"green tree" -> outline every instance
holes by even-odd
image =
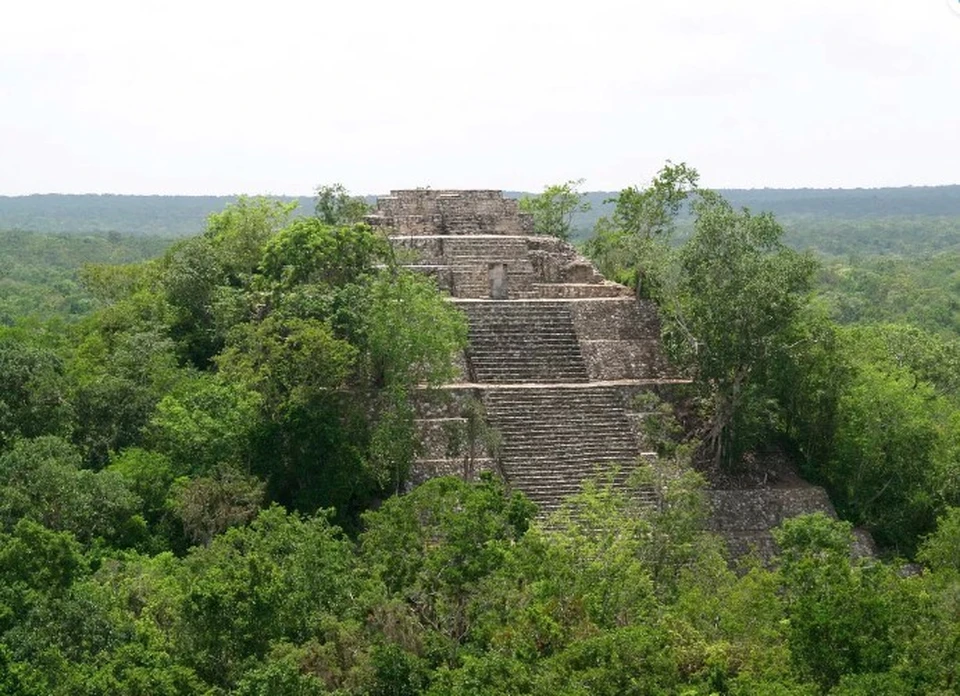
[[[112,458],[106,470],[120,476],[130,490],[141,499],[141,514],[147,524],[150,538],[146,539],[142,548],[154,552],[159,552],[173,548],[180,548],[181,533],[179,527],[183,525],[175,517],[175,511],[171,503],[174,484],[178,477],[174,468],[169,459],[161,453],[134,447],[125,450]]]
[[[451,374],[451,355],[466,343],[465,320],[426,279],[396,267],[387,239],[365,224],[326,224],[319,217],[290,220],[291,206],[261,199],[244,199],[209,218],[206,232],[171,249],[163,259],[140,270],[113,275],[102,269],[92,275],[107,305],[85,325],[69,368],[78,423],[73,434],[87,465],[99,469],[128,447],[149,447],[167,456],[174,475],[206,475],[220,465],[237,467],[266,481],[269,498],[306,511],[333,505],[346,523],[375,496],[400,489],[418,446],[411,400],[415,390],[445,381]],[[153,521],[168,520],[167,511]]]
[[[171,309],[172,319],[168,330],[176,342],[182,359],[202,369],[208,368],[210,359],[223,348],[226,331],[234,324],[244,320],[254,311],[243,291],[248,290],[254,273],[262,261],[266,245],[286,224],[295,206],[261,198],[250,199],[243,197],[222,212],[210,216],[204,234],[181,242],[170,249],[162,261],[159,276],[159,290]]]
[[[9,533],[0,532],[0,634],[22,621],[31,610],[51,595],[61,594],[69,588],[75,579],[84,575],[86,568],[78,543],[71,533],[53,531],[26,517],[19,520]]]
[[[626,187],[611,201],[616,205],[611,219],[615,228],[624,234],[638,240],[668,239],[674,231],[676,217],[682,209],[690,194],[698,190],[699,172],[685,163],[675,164],[668,161],[646,188]]]
[[[892,325],[841,327],[825,324],[823,315],[808,314],[791,330],[787,340],[790,348],[774,370],[778,398],[784,409],[784,429],[796,445],[806,474],[827,486],[841,516],[869,529],[880,544],[906,556],[913,553],[919,536],[932,530],[935,518],[945,505],[955,505],[960,497],[957,482],[957,429],[960,424],[952,381],[950,344],[911,327]]]
[[[268,481],[273,498],[305,510],[334,505],[344,522],[375,493],[399,490],[418,447],[411,401],[415,388],[439,384],[452,376],[451,357],[466,341],[466,321],[425,278],[393,266],[386,240],[366,225],[330,227],[313,218],[293,223],[267,242],[256,285],[269,297],[262,316],[233,328],[225,350],[216,359],[220,372],[258,392],[263,400],[263,415],[252,455],[256,472]]]
[[[72,414],[68,398],[68,384],[65,378],[63,362],[53,351],[35,346],[17,336],[0,333],[0,452],[9,447],[19,438],[29,438],[44,435],[68,435],[71,427]]]
[[[349,618],[357,606],[353,599],[361,592],[351,544],[323,515],[305,519],[274,506],[261,512],[250,526],[234,528],[215,538],[209,547],[194,549],[177,573],[177,650],[183,663],[194,667],[204,679],[227,688],[235,686],[251,661],[266,658],[272,645],[285,640],[299,645],[315,637],[322,640],[332,623]]]
[[[296,220],[271,239],[265,248],[261,264],[261,273],[277,291],[290,291],[300,284],[318,285],[329,288],[353,282],[373,272],[379,265],[389,261],[391,254],[388,240],[363,224],[331,226],[316,218],[301,218]]]
[[[770,214],[753,215],[747,210],[738,211],[715,193],[702,191],[694,205],[696,220],[693,236],[680,248],[676,282],[663,293],[664,338],[678,364],[689,366],[706,404],[705,448],[715,466],[736,464],[744,451],[758,442],[768,424],[776,419],[776,404],[770,400],[771,369],[787,346],[786,335],[808,300],[816,263],[812,257],[797,253],[781,245],[782,229]]]
[[[527,529],[534,507],[518,493],[507,497],[502,486],[490,476],[479,484],[473,485],[456,478],[437,478],[424,483],[406,496],[390,498],[380,509],[364,514],[365,530],[360,538],[362,562],[376,581],[382,585],[385,597],[378,621],[410,627],[409,633],[399,629],[391,632],[403,637],[402,648],[424,654],[435,664],[454,661],[458,646],[465,642],[472,629],[470,604],[481,596],[482,580],[499,568],[514,543]]]
[[[194,544],[209,545],[214,538],[231,527],[247,523],[256,516],[263,500],[264,484],[256,478],[244,474],[232,467],[221,466],[207,476],[179,480],[171,491],[170,506],[182,523],[185,534]]]
[[[144,326],[134,319],[131,326],[109,326],[102,315],[93,320],[74,351],[68,369],[72,390],[71,396],[76,420],[72,440],[81,450],[85,465],[101,469],[109,460],[111,455],[128,447],[143,445],[143,433],[158,401],[180,378],[175,345],[159,325]],[[112,307],[104,313],[111,315],[120,307]]]
[[[221,464],[242,465],[249,464],[248,453],[253,430],[256,426],[260,412],[261,397],[258,393],[249,389],[241,382],[231,382],[217,376],[204,373],[182,381],[158,403],[150,423],[150,441],[154,448],[168,456],[179,474],[205,474]]]
[[[142,503],[117,473],[107,471],[95,472],[80,468],[80,455],[68,442],[52,435],[35,439],[18,441],[12,450],[0,456],[0,525],[13,526],[22,518],[33,519],[52,529],[72,532],[82,541],[88,543],[100,537],[119,546],[131,543],[141,538],[145,523],[138,513]]]
[[[784,367],[786,354],[798,347],[787,340],[808,300],[816,264],[811,257],[797,254],[782,245],[783,230],[770,214],[752,215],[747,209],[737,210],[715,192],[698,188],[698,172],[687,165],[668,163],[646,188],[629,187],[612,200],[617,204],[611,219],[602,218],[585,249],[606,274],[636,287],[639,296],[656,300],[661,309],[663,338],[677,365],[688,370],[700,390],[705,426],[701,432],[707,456],[714,466],[738,464],[741,454],[777,428],[781,413],[776,400],[776,369]],[[693,233],[678,249],[669,244],[677,217],[690,199],[694,222]]]
[[[604,202],[616,204],[612,216],[600,218],[595,225],[594,234],[584,245],[585,251],[606,277],[623,282],[635,288],[640,296],[657,299],[672,252],[670,245],[677,217],[691,195],[698,190],[699,173],[684,163],[677,165],[668,162],[645,188],[633,186],[621,190],[617,196]]]
[[[370,207],[360,196],[351,196],[345,187],[339,183],[329,185],[321,185],[316,188],[316,195],[315,214],[318,219],[326,225],[335,226],[351,225],[362,221],[364,216],[370,213]]]
[[[922,542],[918,558],[921,562],[934,569],[941,570],[947,570],[960,573],[960,527],[960,507],[948,507],[942,516],[938,518],[936,531],[926,536]]]
[[[834,687],[844,676],[886,672],[892,665],[891,629],[897,620],[897,604],[895,596],[895,575],[888,569],[876,563],[856,564],[850,558],[852,535],[849,523],[837,522],[820,513],[789,519],[774,533],[781,550],[780,569],[789,623],[790,650],[798,670],[804,678],[818,682],[824,690]]]
[[[858,366],[855,376],[839,398],[837,428],[830,458],[822,473],[835,495],[839,509],[848,518],[872,530],[879,543],[907,554],[913,553],[918,536],[932,529],[937,509],[944,503],[940,493],[949,492],[951,474],[956,475],[956,466],[946,442],[955,441],[957,422],[945,433],[942,425],[950,425],[947,404],[936,398],[928,384],[917,382],[914,376],[903,370],[889,371],[869,363]]]
[[[551,186],[546,186],[542,194],[522,198],[519,202],[520,211],[532,214],[536,234],[552,236],[565,240],[569,240],[573,232],[573,220],[575,215],[590,210],[590,204],[579,190],[584,182],[583,178]]]
[[[261,262],[264,246],[275,234],[288,225],[297,206],[295,202],[287,203],[262,197],[249,198],[242,195],[236,202],[228,206],[222,212],[210,214],[202,236],[209,241],[226,275],[226,283],[232,286],[245,286]]]

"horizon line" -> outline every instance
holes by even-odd
[[[47,191],[26,193],[0,193],[0,198],[24,198],[44,196],[73,196],[134,197],[223,198],[238,197],[242,196],[276,198],[313,198],[317,194],[260,192],[206,193],[127,193],[90,191],[80,192]],[[795,186],[791,187],[781,186],[747,187],[737,186],[702,187],[705,189],[719,191],[820,191],[839,192],[953,188],[960,187],[960,183],[949,183],[945,184],[911,184],[891,186]],[[459,191],[488,190],[511,194],[539,195],[540,192],[509,188],[469,187],[457,188],[426,186],[412,188]],[[629,187],[606,189],[600,188],[580,191],[584,195],[598,193],[605,194],[616,193]],[[350,195],[367,198],[372,197],[388,196],[390,191],[381,193],[351,193]]]

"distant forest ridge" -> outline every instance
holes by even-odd
[[[908,217],[923,216],[946,217],[960,216],[960,184],[951,186],[862,189],[719,189],[720,193],[737,208],[746,207],[755,212],[770,212],[779,217],[807,216],[825,218],[882,218],[900,216]],[[612,211],[612,205],[604,203],[619,192],[588,192],[586,198],[592,205],[591,213],[584,217],[594,218]],[[518,197],[529,194],[509,191],[510,196]]]
[[[25,196],[0,196],[0,230],[19,230],[49,233],[99,233],[118,232],[126,234],[177,237],[195,234],[203,229],[206,217],[236,200],[237,196],[184,196],[89,194],[38,194]],[[960,217],[960,184],[951,186],[862,189],[731,189],[719,191],[737,207],[747,207],[756,212],[767,211],[785,219],[808,218],[858,220],[885,218]],[[603,201],[615,196],[617,192],[587,192],[586,196],[592,205],[592,210],[574,222],[581,235],[591,229],[596,218],[611,211],[611,206]],[[298,202],[303,212],[313,211],[313,198],[276,196],[282,200]],[[527,194],[520,192],[506,192],[507,196],[519,197]],[[376,196],[365,196],[372,203]]]

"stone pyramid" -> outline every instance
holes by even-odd
[[[371,224],[386,228],[404,264],[431,275],[469,319],[469,345],[460,363],[460,380],[443,388],[449,399],[442,407],[425,410],[420,421],[427,446],[413,473],[414,481],[449,473],[471,476],[484,469],[496,469],[511,486],[524,492],[545,512],[556,507],[564,496],[578,492],[587,477],[608,472],[620,483],[642,457],[654,457],[641,434],[642,409],[636,409],[637,395],[684,381],[671,374],[660,351],[659,324],[653,304],[637,300],[628,288],[605,280],[571,245],[554,238],[533,235],[532,219],[498,191],[451,191],[419,189],[398,191],[379,199],[376,214],[367,218]],[[500,436],[496,456],[491,456],[487,443],[467,444],[468,418],[463,412],[467,403],[478,405],[487,426]]]
[[[379,198],[376,210],[366,221],[385,230],[403,264],[433,277],[469,319],[469,346],[459,361],[459,379],[441,388],[445,399],[422,403],[419,421],[425,451],[410,474],[412,485],[437,475],[455,474],[470,478],[485,470],[495,470],[511,487],[525,492],[545,514],[559,506],[564,497],[580,491],[585,478],[607,474],[619,486],[642,459],[655,460],[655,454],[644,438],[642,422],[650,403],[649,392],[667,400],[684,380],[670,368],[661,351],[659,318],[654,303],[636,298],[629,288],[606,280],[570,244],[554,238],[534,235],[532,218],[498,190],[397,190]],[[824,490],[805,484],[791,487],[709,491],[713,528],[726,537],[734,555],[755,547],[765,556],[773,551],[769,530],[788,516],[819,510],[834,514]],[[656,495],[651,489],[631,492],[654,503]]]

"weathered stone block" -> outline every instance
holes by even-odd
[[[652,380],[662,378],[670,372],[661,352],[659,341],[653,339],[613,340],[608,339],[594,340],[586,340],[580,339],[580,346],[590,379],[598,381],[629,380]]]

